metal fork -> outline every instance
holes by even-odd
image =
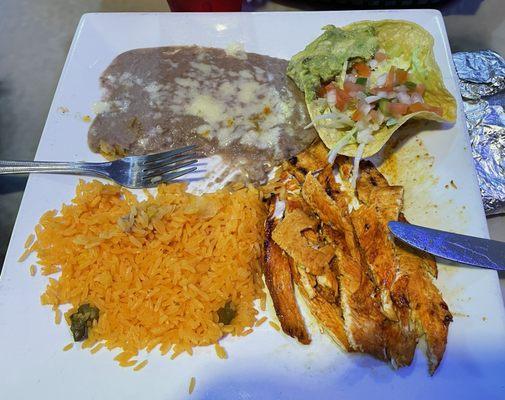
[[[84,175],[110,179],[122,186],[135,189],[155,187],[159,184],[173,181],[177,178],[197,170],[198,166],[189,167],[197,162],[196,145],[184,147],[160,153],[141,156],[129,156],[114,161],[97,163],[79,162],[24,161],[0,161],[0,174],[50,173]]]

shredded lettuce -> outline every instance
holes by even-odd
[[[352,174],[351,177],[351,186],[353,189],[356,187],[356,183],[359,175],[359,165],[362,158],[366,143],[360,143],[358,147],[356,152],[356,156],[354,157]]]
[[[356,127],[355,127],[347,132],[335,145],[330,151],[328,154],[328,163],[332,165],[334,162],[338,154],[338,152],[352,140],[355,133],[356,133],[357,129]]]

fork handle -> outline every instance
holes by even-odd
[[[45,173],[56,173],[69,174],[88,175],[102,177],[108,177],[106,172],[104,169],[111,163],[97,163],[75,162],[63,162],[41,161],[0,161],[0,175],[7,174]]]

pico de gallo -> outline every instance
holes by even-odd
[[[374,140],[374,132],[379,130],[384,124],[388,127],[396,125],[402,116],[421,111],[428,111],[442,116],[442,108],[427,104],[423,97],[426,89],[424,84],[416,82],[412,79],[407,69],[398,68],[393,65],[385,72],[382,64],[389,64],[388,57],[384,51],[379,50],[371,60],[365,61],[358,59],[345,63],[341,75],[330,81],[323,83],[317,92],[317,101],[325,101],[324,113],[314,118],[307,128],[318,123],[323,123],[326,128],[348,129],[347,134],[329,151],[328,162],[333,163],[338,153],[345,145],[354,140],[359,144],[356,158],[358,163],[364,150],[364,146]]]
[[[361,157],[375,154],[401,125],[418,113],[425,112],[418,117],[451,122],[455,120],[455,100],[445,88],[441,76],[431,52],[432,37],[415,24],[391,21],[364,21],[341,28],[330,25],[324,27],[321,35],[292,57],[288,64],[287,74],[304,93],[312,121],[306,128],[314,126],[322,140],[329,149],[328,160],[332,164],[338,153],[354,157],[356,173]],[[397,44],[401,34],[407,40],[401,47]]]
[[[425,103],[424,97],[425,85],[412,80],[408,70],[391,66],[387,72],[377,73],[381,68],[381,64],[387,62],[388,56],[382,51],[378,51],[372,59],[368,61],[356,60],[345,64],[340,76],[329,82],[324,83],[317,92],[318,99],[323,100],[327,103],[327,112],[315,118],[310,126],[324,120],[332,121],[324,125],[342,129],[346,127],[355,129],[357,143],[367,143],[373,140],[373,132],[379,130],[382,125],[392,126],[404,115],[421,111],[430,111],[442,116],[442,109]]]

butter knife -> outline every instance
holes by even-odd
[[[436,256],[461,263],[496,270],[505,270],[505,242],[496,241],[442,231],[410,224],[391,220],[388,224],[390,230],[395,237],[408,244],[416,248],[432,254]]]

